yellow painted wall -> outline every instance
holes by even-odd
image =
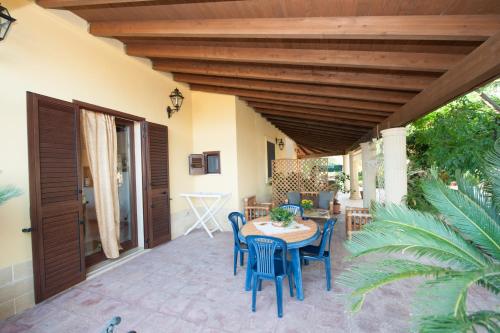
[[[291,158],[296,158],[295,147],[295,143],[282,132],[270,123],[259,114],[255,112],[243,101],[236,99],[236,114],[238,170],[239,197],[241,205],[243,198],[256,194],[258,202],[271,202],[271,186],[267,185],[267,141],[274,143],[276,138],[282,138],[286,145],[282,151],[276,146],[276,159]]]
[[[76,99],[144,117],[151,121],[169,126],[171,191],[174,197],[172,204],[172,225],[174,238],[185,229],[186,204],[176,197],[177,193],[193,190],[193,178],[188,175],[187,158],[193,147],[191,103],[191,92],[187,86],[176,83],[168,76],[153,71],[147,62],[127,56],[120,48],[106,40],[97,38],[87,33],[87,23],[66,11],[54,11],[42,9],[31,1],[19,0],[5,0],[1,3],[8,8],[17,21],[11,28],[5,40],[0,43],[0,76],[1,80],[0,119],[0,184],[15,184],[25,193],[0,207],[0,268],[31,259],[31,235],[21,233],[21,228],[29,226],[27,131],[26,124],[26,90],[69,101]],[[170,105],[169,94],[177,85],[186,98],[181,111],[168,120],[165,111],[166,106]]]

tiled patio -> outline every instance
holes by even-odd
[[[341,290],[336,284],[331,292],[325,291],[324,269],[313,263],[303,269],[305,300],[301,302],[284,294],[284,317],[280,319],[276,316],[275,288],[265,281],[257,300],[257,313],[252,313],[250,307],[251,293],[243,291],[244,279],[244,270],[240,267],[236,278],[232,274],[232,233],[217,233],[214,239],[209,239],[204,231],[199,230],[185,237],[181,237],[83,283],[62,294],[0,324],[0,333],[13,332],[99,332],[111,317],[118,315],[123,318],[117,332],[126,332],[133,329],[140,333],[153,332],[396,332],[409,332],[409,300],[413,289],[410,282],[399,283],[385,288],[369,296],[362,312],[355,316],[347,314]],[[343,215],[335,229],[334,242],[333,277],[338,276],[345,266],[344,258],[346,254],[342,244],[345,237]]]

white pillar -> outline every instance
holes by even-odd
[[[354,152],[350,151],[352,152],[349,152],[350,180],[350,199],[353,200],[357,200],[361,199],[360,190],[359,191],[358,168],[358,163],[354,160],[355,156]]]
[[[407,166],[406,143],[406,130],[403,126],[398,128],[392,128],[381,131],[383,139],[384,171],[385,195],[385,202],[392,203],[401,203],[403,198],[407,193]]]
[[[361,148],[362,165],[363,181],[363,205],[365,208],[369,208],[372,201],[376,201],[376,177],[377,169],[376,150],[376,146],[372,141],[368,141],[360,144]]]
[[[350,175],[349,157],[349,156],[350,155],[347,154],[343,155],[343,171],[346,175]],[[350,188],[350,183],[347,183],[346,186],[346,190],[349,190]]]

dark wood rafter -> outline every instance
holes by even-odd
[[[245,89],[300,94],[305,94],[313,96],[335,97],[348,99],[387,102],[398,104],[403,104],[410,100],[416,94],[411,92],[397,91],[376,89],[356,88],[347,87],[306,84],[246,79],[187,74],[174,73],[174,78],[176,81],[222,87],[240,88]]]
[[[390,112],[395,112],[400,109],[400,105],[391,103],[378,102],[344,99],[331,97],[311,96],[304,94],[293,94],[274,92],[222,87],[194,84],[190,84],[191,90],[234,95],[245,98],[247,97],[283,101],[321,105],[336,107],[340,107],[365,110],[372,110]]]
[[[170,58],[238,62],[247,62],[277,64],[342,67],[353,68],[368,68],[392,70],[426,71],[442,73],[452,67],[464,57],[460,54],[426,53],[392,52],[372,51],[374,52],[339,50],[284,49],[229,47],[211,47],[163,45],[155,42],[128,43],[126,49],[127,54],[133,56],[157,58]]]
[[[255,102],[246,102],[250,107],[271,110],[282,111],[286,111],[306,114],[326,116],[330,116],[334,118],[351,119],[365,121],[369,122],[378,123],[386,118],[382,116],[377,116],[360,114],[356,112],[346,112],[342,111],[332,110],[317,108],[309,108],[302,105],[297,105],[293,106],[289,105],[283,105],[271,103]]]
[[[205,38],[209,37],[220,38],[248,38],[283,39],[287,38],[300,39],[373,39],[440,40],[474,40],[483,41],[495,33],[500,27],[500,15],[458,15],[441,17],[433,15],[420,16],[416,15],[406,17],[394,16],[323,17],[281,18],[249,18],[198,20],[107,21],[92,23],[89,31],[96,36],[111,37],[186,37]]]
[[[144,6],[165,5],[171,5],[188,4],[208,2],[237,1],[235,0],[37,0],[37,2],[41,7],[56,9],[88,9],[95,8],[118,7]]]
[[[160,71],[216,76],[233,77],[251,79],[318,84],[387,89],[410,91],[421,91],[436,79],[435,74],[415,74],[407,73],[371,72],[341,69],[318,68],[313,66],[305,67],[278,65],[268,65],[245,63],[236,63],[172,59],[160,59],[153,62],[153,68]]]
[[[365,2],[341,0],[332,3],[325,0],[284,1],[280,0],[252,1],[208,0],[38,0],[39,4],[47,8],[67,8],[88,21],[91,33],[97,36],[113,37],[124,43],[127,54],[151,59],[155,70],[172,73],[177,81],[188,83],[191,90],[237,96],[297,143],[301,155],[319,155],[356,149],[359,143],[378,135],[381,129],[404,125],[434,110],[449,101],[500,75],[500,7],[497,0],[479,0],[472,5],[470,0],[421,0],[417,1],[395,0],[371,0],[368,7]]]

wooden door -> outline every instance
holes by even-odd
[[[79,111],[71,103],[31,93],[28,93],[28,143],[30,183],[30,206],[32,233],[32,244],[35,285],[35,302],[40,302],[56,294],[85,279],[86,274],[85,270],[82,213],[80,162],[80,140]]]
[[[165,126],[148,122],[143,122],[143,178],[144,200],[145,240],[145,248],[151,248],[171,240],[170,209],[169,176],[168,153],[168,128]]]

